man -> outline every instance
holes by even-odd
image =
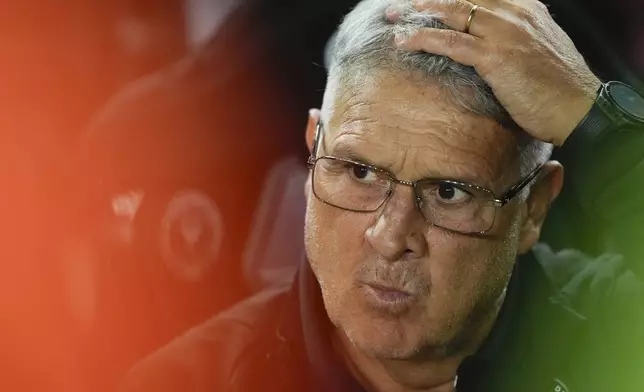
[[[634,201],[637,167],[644,153],[639,131],[644,130],[644,98],[624,84],[603,84],[591,71],[564,32],[555,24],[544,5],[536,1],[464,0],[399,2],[364,0],[346,17],[338,32],[328,63],[329,78],[321,111],[311,111],[306,134],[311,153],[305,232],[307,260],[301,264],[293,286],[256,296],[180,338],[133,369],[122,385],[124,391],[608,391],[639,390],[642,336],[642,284],[617,255],[604,255],[594,260],[571,250],[556,254],[537,240],[549,207],[563,187],[563,168],[558,162],[548,161],[553,145],[575,143],[577,158],[570,168],[573,189],[585,204],[597,207],[597,224],[622,218],[629,213],[605,207],[606,199]],[[574,178],[580,163],[594,165],[592,177]],[[600,140],[604,151],[620,151],[620,158],[594,149]]]

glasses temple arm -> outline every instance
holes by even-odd
[[[502,198],[496,201],[506,205],[512,198],[513,198],[531,182],[540,173],[544,166],[545,165],[541,165],[534,170],[522,181],[511,188],[506,193]]]

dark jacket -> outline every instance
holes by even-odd
[[[640,205],[644,200],[644,140],[642,130],[613,130],[597,140],[587,135],[573,134],[563,154],[568,177],[567,192],[579,200],[580,210],[576,216],[584,219],[583,224],[554,225],[558,234],[546,236],[554,239],[572,231],[586,229],[587,225],[600,229],[591,250],[605,250],[598,256],[587,256],[576,250],[555,251],[541,243],[528,255],[518,261],[500,317],[491,334],[477,354],[465,361],[459,370],[458,391],[530,392],[595,391],[644,391],[644,286],[637,276],[644,253],[642,237],[644,212]],[[189,332],[136,366],[122,382],[121,392],[151,391],[211,392],[218,391],[359,391],[363,390],[335,357],[329,341],[329,321],[321,303],[319,288],[306,262],[302,262],[293,283],[255,296]]]
[[[553,252],[546,245],[538,245],[532,254],[520,260],[510,284],[507,298],[496,326],[478,354],[465,361],[459,370],[459,391],[526,391],[545,392],[565,390],[572,391],[640,391],[644,386],[644,349],[643,284],[627,269],[621,257],[606,255],[598,259],[590,259],[575,251]],[[318,286],[306,262],[302,262],[294,284],[259,294],[189,332],[135,367],[123,382],[122,391],[250,392],[261,391],[362,391],[361,387],[352,379],[335,358],[328,339],[330,326],[322,304]]]

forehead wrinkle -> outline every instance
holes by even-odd
[[[461,163],[457,165],[462,167],[467,171],[472,172],[472,169],[484,169],[488,174],[491,185],[497,183],[504,184],[507,176],[512,174],[506,169],[511,166],[516,158],[514,145],[516,141],[515,136],[495,122],[486,119],[473,123],[456,118],[453,122],[446,124],[440,132],[428,132],[423,136],[430,136],[433,140],[424,144],[428,147],[433,147],[439,154],[444,156],[443,160],[447,163],[455,163],[453,157],[461,157]]]
[[[477,133],[468,132],[463,128],[464,124],[457,122],[447,123],[441,120],[428,121],[436,124],[432,126],[425,120],[422,128],[407,130],[398,133],[391,144],[404,148],[408,153],[406,157],[414,162],[421,177],[439,172],[438,177],[451,177],[455,179],[460,179],[464,176],[468,178],[480,178],[480,172],[472,169],[479,169],[483,166],[492,178],[494,174],[494,158],[487,154],[481,154],[477,145],[483,144],[485,138]],[[437,170],[432,163],[437,161],[453,167],[446,170]],[[454,157],[465,157],[455,162]],[[466,143],[457,139],[465,137]],[[431,157],[434,159],[422,159],[425,157]],[[400,166],[404,166],[405,162],[402,162]],[[442,131],[433,131],[438,129]],[[476,161],[476,164],[470,163]],[[453,137],[456,133],[457,137]]]
[[[441,91],[425,85],[419,86],[408,82],[395,75],[384,74],[368,84],[338,86],[335,96],[335,110],[329,121],[334,123],[333,133],[337,132],[337,137],[354,134],[359,137],[358,143],[367,142],[369,146],[379,147],[373,158],[381,159],[388,155],[395,165],[396,173],[413,162],[416,167],[413,171],[425,172],[467,181],[486,186],[507,176],[508,155],[503,149],[508,147],[508,138],[490,128],[500,126],[492,120],[473,115],[453,105]],[[482,183],[482,171],[489,180],[487,185]],[[429,155],[436,159],[424,159]],[[403,154],[397,153],[392,150],[400,150]],[[436,173],[439,168],[442,173]]]
[[[494,163],[494,159],[480,150],[475,148],[464,148],[455,143],[447,143],[441,146],[432,146],[432,154],[435,158],[434,163],[426,160],[422,161],[425,166],[431,166],[422,168],[429,171],[437,160],[441,162],[440,178],[451,179],[461,181],[468,182],[494,190],[500,187],[504,184],[502,177],[505,172],[500,165]]]
[[[392,169],[395,159],[389,159],[386,153],[387,149],[386,146],[368,141],[362,141],[367,136],[358,131],[345,131],[336,136],[330,144],[329,149],[329,154],[342,158],[359,161],[363,163],[387,169]],[[368,149],[373,150],[368,153],[364,150]]]
[[[361,89],[347,88],[339,88],[335,98],[334,106],[335,110],[332,116],[329,120],[329,124],[333,124],[338,129],[342,126],[349,127],[355,122],[373,123],[377,120],[368,114],[373,112],[372,107],[377,104],[377,101],[373,101],[368,97],[372,94],[365,94]]]
[[[399,125],[388,127],[380,125],[376,127],[365,126],[363,119],[355,118],[349,127],[342,126],[328,148],[332,155],[361,161],[368,164],[385,168],[407,180],[415,180],[430,177],[452,179],[470,182],[487,187],[492,187],[492,180],[495,179],[492,158],[485,154],[479,154],[478,149],[465,147],[479,145],[486,139],[478,134],[468,133],[454,123],[447,123],[439,118],[424,122],[423,130],[404,129]],[[438,128],[445,128],[467,138],[469,143],[463,143],[443,132],[429,131]],[[488,175],[482,178],[480,169],[483,165]],[[379,122],[368,116],[366,123],[373,124]],[[384,132],[377,139],[365,140],[380,132]],[[361,146],[377,150],[366,154]],[[438,168],[431,163],[440,161],[444,167]],[[392,150],[401,152],[395,156],[389,155]],[[465,158],[454,161],[454,156],[465,156]],[[434,157],[434,159],[421,159],[422,155]],[[353,140],[344,144],[346,136]],[[472,160],[479,163],[472,164]]]

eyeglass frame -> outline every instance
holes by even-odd
[[[491,205],[497,209],[506,205],[540,174],[544,167],[545,163],[538,166],[524,178],[504,192],[503,196],[497,197],[494,192],[488,188],[471,183],[457,180],[432,178],[425,178],[415,181],[400,180],[392,173],[379,167],[356,161],[349,159],[325,155],[317,157],[319,146],[321,139],[323,124],[321,120],[318,120],[313,141],[312,151],[307,161],[308,167],[312,174],[311,188],[316,198],[327,205],[347,211],[353,212],[364,213],[375,212],[383,206],[395,192],[396,184],[413,187],[414,192],[415,204],[420,210],[425,221],[433,226],[437,226],[450,231],[465,234],[485,234],[493,228],[496,217],[496,211],[489,228],[482,231],[465,232],[453,229],[447,228],[430,221],[422,211],[422,208],[419,203],[422,202],[422,198],[418,196],[417,187],[418,184],[426,181],[434,181],[446,184],[453,185],[458,188],[472,188],[488,194],[492,196]],[[391,182],[386,196],[380,204],[372,210],[356,210],[337,206],[319,197],[315,191],[314,179],[315,166],[320,159],[330,159],[349,163],[365,167],[383,174],[390,178]]]

